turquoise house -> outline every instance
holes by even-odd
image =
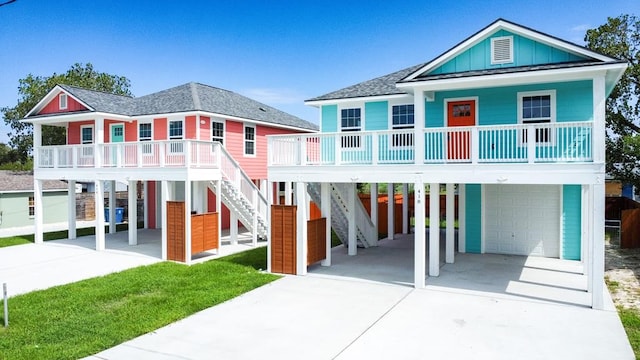
[[[269,182],[296,183],[295,192],[299,199],[308,192],[321,206],[333,229],[347,246],[350,255],[356,255],[358,247],[377,246],[376,210],[369,217],[356,199],[356,183],[370,183],[373,198],[377,196],[379,184],[400,184],[405,201],[411,188],[414,192],[415,228],[414,287],[425,287],[426,275],[439,276],[440,231],[437,224],[441,213],[446,215],[445,263],[454,263],[456,252],[538,256],[580,262],[588,279],[593,308],[603,308],[604,240],[605,100],[627,67],[626,63],[521,25],[499,19],[430,61],[310,99],[305,103],[319,109],[321,133],[317,134],[269,137]],[[306,273],[305,232],[298,232],[298,274]],[[403,206],[403,229],[388,228],[388,234],[411,232],[408,207]],[[430,196],[430,204],[425,204],[425,192],[436,195],[446,191],[446,207],[440,210],[439,196]],[[306,211],[299,210],[297,224],[306,223]],[[425,205],[429,208],[431,227],[425,227]],[[454,215],[454,198],[458,195],[459,213]],[[460,220],[456,237],[453,218]],[[328,249],[324,265],[330,265],[330,253]],[[390,206],[388,217],[393,218],[393,210]],[[306,205],[298,201],[298,210]]]

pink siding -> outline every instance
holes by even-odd
[[[67,96],[67,108],[62,110],[59,107],[59,96],[64,92],[60,92],[47,104],[44,107],[38,114],[40,115],[45,114],[59,113],[81,111],[88,109],[82,105],[70,96]]]
[[[210,122],[211,121],[209,117],[207,117],[201,116],[200,127],[200,140],[208,141],[212,140],[210,139],[211,135]]]
[[[264,126],[259,124],[255,126],[256,130],[256,152],[255,156],[248,155],[244,156],[244,126],[242,122],[226,120],[225,134],[226,140],[225,147],[248,175],[252,179],[267,179],[267,142],[266,135],[290,134],[300,132],[291,130]]]
[[[157,118],[152,121],[154,121],[153,130],[153,139],[156,140],[167,140],[168,138],[167,118]]]
[[[147,205],[145,211],[149,212],[148,213],[148,229],[156,229],[156,181],[149,181],[147,188],[148,194],[145,194],[144,193]]]
[[[67,144],[71,145],[76,144],[81,144],[81,135],[80,130],[81,126],[86,125],[95,125],[93,120],[86,121],[74,122],[69,123],[67,131]]]
[[[197,128],[198,126],[197,121],[197,117],[195,116],[186,116],[185,119],[185,139],[197,139]]]
[[[137,141],[138,139],[137,121],[133,121],[131,122],[125,122],[125,140],[126,142]]]
[[[230,229],[230,210],[222,203],[221,220],[221,229]],[[216,195],[209,189],[207,192],[207,207],[209,212],[216,212]]]

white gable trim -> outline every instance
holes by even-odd
[[[64,92],[67,96],[67,108],[68,106],[69,97],[70,97],[91,111],[96,111],[88,105],[78,98],[74,96],[64,89],[57,84],[52,90],[50,90],[48,94],[35,105],[25,116],[25,118],[38,113],[40,111],[57,96],[59,92]]]
[[[401,80],[400,82],[410,81],[424,73],[432,70],[445,63],[461,53],[472,47],[499,30],[505,30],[553,47],[558,48],[577,55],[587,57],[606,62],[617,60],[571,43],[553,37],[500,19],[454,47],[427,64]]]
[[[365,96],[360,97],[344,98],[321,100],[317,100],[305,101],[305,105],[317,107],[324,105],[334,105],[343,103],[358,102],[369,102],[382,101],[396,99],[406,99],[411,102],[413,101],[413,96],[409,94],[393,94],[391,95]]]

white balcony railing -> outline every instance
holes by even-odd
[[[566,122],[564,123],[541,123],[537,124],[461,127],[427,128],[422,131],[424,149],[416,149],[414,140],[415,132],[411,130],[349,132],[268,136],[269,166],[346,165],[408,164],[501,163],[542,163],[565,162],[593,162],[593,122]]]
[[[132,142],[97,144],[46,146],[36,148],[37,158],[36,168],[135,168],[158,167],[191,167],[214,168],[219,166],[219,161],[220,144],[206,141],[182,140],[170,140],[168,141],[154,141]]]

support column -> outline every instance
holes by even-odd
[[[238,243],[238,221],[237,217],[232,210],[231,212],[230,210],[230,241],[232,245],[237,245]]]
[[[116,234],[116,199],[115,195],[116,181],[110,181],[109,200],[109,234]]]
[[[429,234],[429,276],[439,276],[439,263],[440,241],[439,216],[440,207],[439,194],[439,183],[431,183],[429,195],[430,196],[429,215],[430,219]]]
[[[395,196],[394,187],[394,183],[388,183],[387,186],[388,201],[387,212],[387,231],[388,235],[387,237],[389,240],[393,240],[395,231],[394,226],[394,209],[395,201],[394,194]]]
[[[355,213],[356,188],[356,183],[349,183],[347,187],[347,196],[348,218],[348,255],[353,256],[357,255],[357,239]]]
[[[590,246],[588,241],[590,232],[590,223],[589,200],[589,185],[581,185],[581,207],[582,211],[581,216],[582,227],[581,235],[581,262],[583,266],[583,274],[588,276],[589,261],[588,260],[588,254]]]
[[[191,181],[187,179],[184,183],[185,195],[184,193],[185,201],[185,263],[190,266],[192,257],[191,250],[192,237],[191,230],[191,212],[193,208],[192,199],[192,185]]]
[[[149,229],[149,214],[148,207],[146,202],[151,198],[151,194],[148,193],[148,181],[143,181],[143,190],[144,198],[143,196],[144,206],[143,205],[144,213],[144,229]],[[155,198],[155,192],[152,197]]]
[[[76,239],[77,235],[76,228],[76,198],[75,194],[76,180],[68,180],[68,201],[67,199],[68,206],[68,239]]]
[[[137,181],[131,181],[131,179],[128,183],[128,235],[129,245],[137,245]]]
[[[376,230],[376,235],[379,231],[378,224],[378,183],[371,183],[370,186],[370,194],[371,220]]]
[[[408,234],[409,232],[409,190],[408,183],[403,183],[402,186],[402,234]]]
[[[273,185],[274,186],[273,191],[274,191],[273,200],[272,204],[279,205],[280,205],[280,182],[274,182]]]
[[[284,195],[285,205],[292,205],[292,183],[290,182],[284,182]]]
[[[321,266],[331,266],[331,245],[332,241],[331,232],[331,195],[329,185],[326,181],[321,184],[321,211],[322,215],[326,220],[326,250],[325,259],[321,261]]]
[[[222,239],[222,202],[221,197],[222,199],[221,192],[222,180],[220,179],[221,180],[216,180],[216,189],[218,189],[218,193],[216,195],[216,211],[218,214],[218,239]]]
[[[424,143],[425,145],[424,132],[426,115],[425,108],[425,92],[417,89],[414,92],[414,113],[415,117],[414,126],[414,141],[415,143],[414,147],[415,151],[414,158],[415,165],[420,165],[424,164],[425,155],[424,152]]]
[[[94,194],[95,206],[95,228],[96,250],[101,251],[105,249],[105,230],[104,207],[104,182],[100,180],[95,181],[95,190]]]
[[[307,275],[307,269],[307,216],[306,218],[308,204],[305,200],[306,187],[306,183],[302,182],[296,182],[295,185],[297,205],[297,275]]]
[[[458,216],[458,250],[461,254],[466,252],[466,189],[465,184],[458,184],[458,209],[459,207]]]
[[[605,199],[605,186],[603,182],[598,184],[592,185],[591,200],[593,207],[592,237],[592,255],[591,260],[592,264],[592,270],[589,278],[592,283],[592,307],[595,309],[604,309],[604,293],[605,289],[604,280],[604,268],[605,264],[604,257],[604,249]]]
[[[43,217],[44,217],[43,210],[43,181],[35,179],[34,182],[34,241],[37,245],[43,243],[44,226]]]
[[[455,245],[455,223],[454,225],[455,217],[455,184],[451,183],[447,183],[446,186],[446,247],[445,254],[446,252],[445,261],[447,263],[454,263]]]
[[[426,261],[426,253],[425,204],[424,183],[421,178],[414,183],[414,207],[415,211],[414,250],[414,288],[425,288]]]
[[[167,208],[167,201],[171,200],[169,188],[170,188],[169,182],[165,180],[160,182],[156,182],[156,189],[160,186],[160,217],[162,232],[161,230],[162,250],[162,260],[167,260],[167,232],[168,230],[167,225],[168,223],[166,210]]]
[[[271,272],[272,267],[271,260],[271,253],[272,249],[271,242],[271,207],[273,203],[274,189],[274,183],[270,181],[267,181],[266,187],[267,211],[266,209],[267,215],[267,220],[266,218],[267,226],[267,272]]]

